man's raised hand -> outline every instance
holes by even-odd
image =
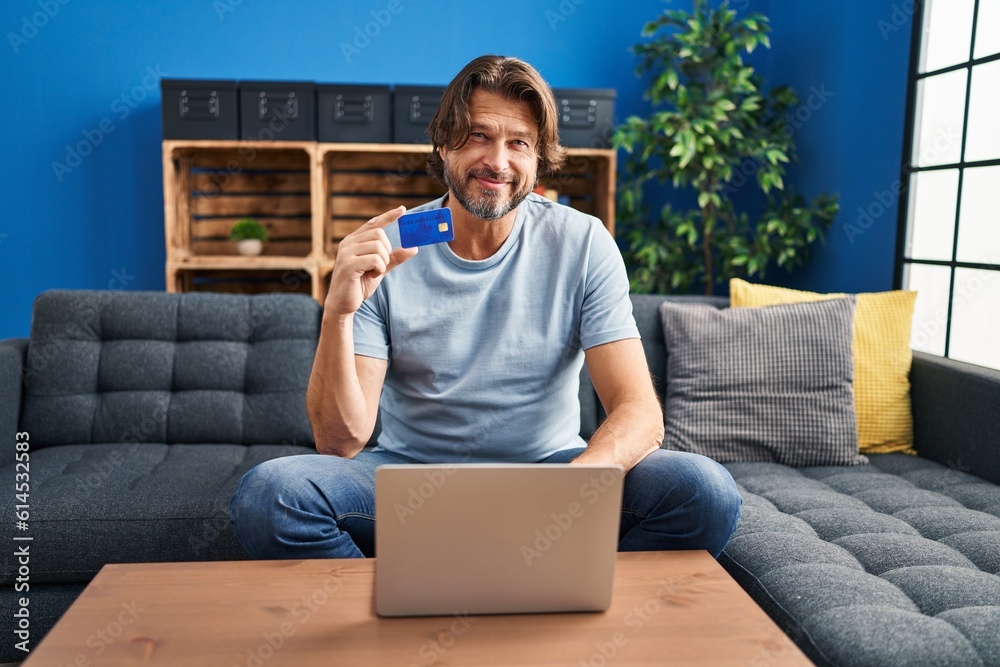
[[[384,228],[398,219],[406,210],[403,205],[370,219],[340,242],[325,305],[326,312],[336,315],[347,315],[355,313],[364,300],[371,296],[389,271],[417,254],[418,248],[400,248],[393,250]]]

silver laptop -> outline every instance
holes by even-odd
[[[611,601],[622,499],[623,473],[614,466],[555,464],[445,464],[441,465],[387,465],[376,469],[376,612],[382,616],[408,616],[587,611],[605,611]]]

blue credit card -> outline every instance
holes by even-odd
[[[451,241],[454,237],[450,208],[440,208],[407,214],[400,217],[397,222],[401,246],[405,248],[428,245]]]

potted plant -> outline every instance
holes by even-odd
[[[772,262],[788,270],[806,263],[811,243],[820,238],[839,210],[836,196],[823,194],[810,203],[784,186],[784,165],[794,158],[794,145],[785,117],[799,105],[795,93],[789,87],[775,87],[765,94],[760,77],[741,58],[759,45],[770,48],[768,19],[757,13],[741,19],[724,1],[717,9],[708,8],[706,0],[694,0],[692,12],[666,11],[645,26],[641,35],[651,39],[632,48],[641,60],[636,73],[652,75],[646,95],[654,107],[649,117],[630,116],[616,131],[613,143],[627,152],[619,193],[617,212],[633,291],[665,293],[703,288],[706,295],[731,277],[762,277]],[[647,183],[671,181],[678,189],[694,189],[698,208],[682,212],[665,205],[657,218],[649,215],[644,200]],[[737,211],[730,197],[749,180],[765,194],[765,211],[753,225],[747,213]]]
[[[243,217],[234,224],[230,231],[229,238],[236,242],[237,250],[241,255],[253,256],[261,254],[263,247],[263,242],[267,241],[269,237],[267,230],[257,219],[250,217]]]

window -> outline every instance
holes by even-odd
[[[901,203],[899,242],[897,246],[896,281],[902,288],[918,290],[911,342],[913,349],[1000,369],[1000,0],[927,0],[915,3],[914,31],[910,70],[903,182],[907,184],[907,195]]]

